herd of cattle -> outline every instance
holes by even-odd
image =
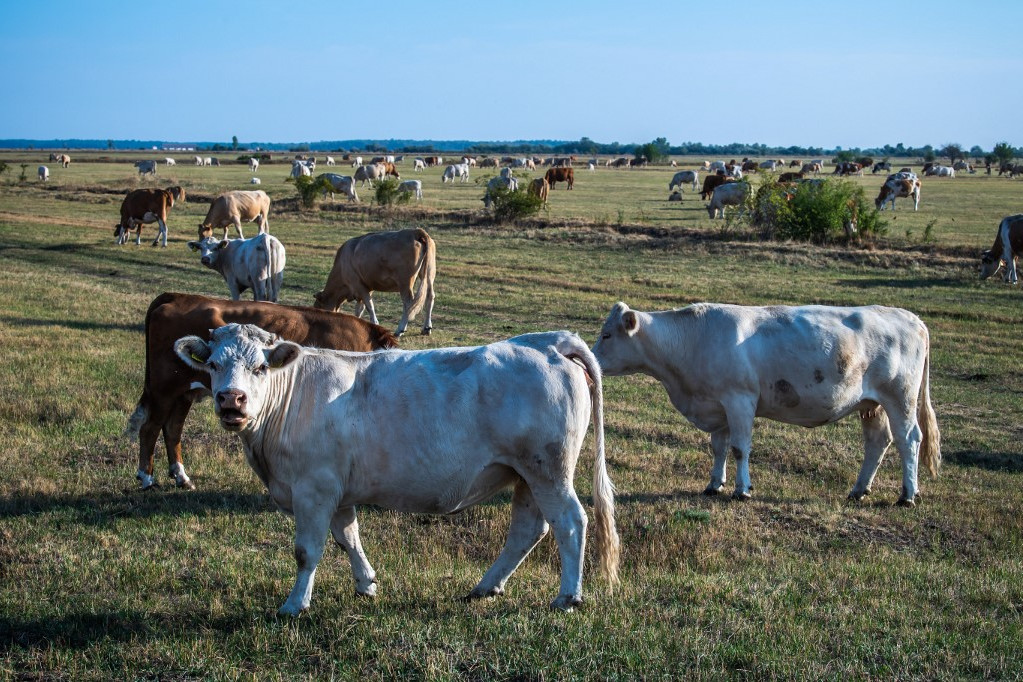
[[[324,285],[306,308],[278,304],[286,261],[284,245],[269,232],[270,197],[261,190],[237,190],[214,197],[190,247],[225,280],[232,300],[169,292],[154,298],[145,316],[145,385],[125,431],[139,440],[137,479],[144,489],[155,486],[154,449],[162,432],[170,475],[179,487],[195,489],[182,461],[181,434],[193,402],[209,394],[222,428],[239,435],[247,460],[281,510],[295,516],[296,581],[280,612],[294,615],[309,607],[315,574],[328,530],[349,557],[359,595],[376,594],[376,574],[362,549],[355,508],[362,503],[417,513],[449,514],[487,500],[503,489],[513,488],[511,521],[505,547],[468,596],[475,598],[502,595],[507,580],[542,537],[553,530],[561,561],[561,584],[551,607],[568,610],[580,605],[587,517],[573,487],[574,472],[590,422],[594,430],[593,501],[597,563],[612,585],[617,582],[620,542],[615,526],[614,494],[605,459],[602,377],[642,373],[658,379],[678,412],[709,436],[714,460],[706,495],[724,489],[729,454],[736,460],[734,498],[743,501],[753,495],[749,466],[756,417],[813,428],[857,413],[863,428],[863,463],[848,498],[858,500],[869,494],[885,450],[894,443],[903,465],[899,506],[916,504],[919,466],[936,476],[941,463],[940,436],[930,397],[928,327],[913,313],[893,307],[747,306],[701,303],[674,310],[642,313],[619,301],[612,307],[592,348],[568,330],[527,334],[485,346],[406,351],[397,346],[410,321],[424,310],[423,335],[432,332],[437,244],[423,229],[368,233],[341,244]],[[122,245],[132,229],[140,245],[143,224],[160,225],[154,245],[167,243],[167,212],[186,195],[178,187],[135,189],[125,197],[115,235]],[[1003,219],[993,248],[984,254],[981,277],[990,277],[1005,263],[1007,280],[1016,282],[1015,256],[1023,247],[1023,214]],[[708,163],[702,188],[713,215],[749,185],[737,182],[745,163]],[[876,203],[879,208],[899,197],[920,198],[920,179],[910,169],[887,175]],[[403,313],[394,333],[378,324],[371,292],[399,292]],[[398,174],[392,159],[355,165],[356,176],[329,174],[331,187],[352,197],[359,169],[383,168],[363,181]],[[558,181],[574,185],[573,159],[564,159],[529,184],[544,195]],[[698,170],[676,172],[668,189],[700,188]],[[445,167],[443,181],[466,181],[469,157]],[[492,180],[513,189],[518,185],[509,164]],[[799,175],[821,173],[824,163],[818,160],[801,165]],[[442,165],[438,156],[416,159],[414,168]],[[246,240],[242,224],[256,221],[259,234]],[[744,171],[774,170],[780,164],[771,160]],[[345,301],[356,301],[355,316],[338,312]],[[253,291],[253,303],[239,300],[246,289]],[[311,173],[315,159],[296,161]],[[239,238],[227,239],[231,225]]]

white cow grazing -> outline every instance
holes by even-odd
[[[760,163],[759,168],[763,170],[774,171],[776,170],[778,165],[778,161],[774,160],[768,160]]]
[[[707,169],[711,174],[715,173],[718,171],[726,171],[726,164],[722,161],[715,161],[709,163]]]
[[[684,184],[690,184],[694,191],[699,189],[699,180],[698,171],[686,170],[675,173],[668,187],[670,192],[677,186],[681,191]]]
[[[166,158],[165,159],[165,165],[169,166],[173,166],[177,164],[176,163],[175,159],[168,157]]]
[[[449,165],[445,168],[442,178],[442,183],[450,181],[453,183],[456,177],[459,178],[462,183],[468,182],[469,176],[469,165],[465,163]]]
[[[331,190],[324,190],[324,199],[328,191],[333,201],[335,192],[342,193],[348,197],[350,202],[358,202],[359,200],[355,189],[353,177],[330,173],[320,174],[317,179],[325,179],[331,184]]]
[[[151,175],[155,177],[157,173],[157,160],[144,160],[135,162],[134,166],[136,167],[140,176]]]
[[[750,185],[745,182],[735,182],[721,185],[714,189],[709,203],[707,209],[711,219],[717,218],[719,213],[722,218],[724,217],[724,207],[729,205],[742,206],[747,198],[750,194]]]
[[[351,167],[356,168],[363,165],[363,159],[361,156],[357,156],[352,159]]]
[[[328,530],[350,558],[357,595],[376,596],[376,575],[361,546],[355,505],[370,504],[412,513],[449,514],[488,500],[504,489],[513,488],[510,528],[504,549],[468,596],[475,599],[502,595],[507,580],[539,541],[552,529],[561,559],[560,591],[550,606],[569,611],[582,603],[582,578],[587,515],[574,490],[573,475],[592,415],[596,449],[593,479],[595,542],[599,565],[613,586],[617,581],[619,542],[614,520],[613,488],[605,467],[601,370],[581,338],[566,331],[529,334],[481,347],[359,353],[305,348],[250,325],[231,324],[213,331],[209,343],[194,335],[177,340],[174,351],[190,368],[210,374],[215,411],[224,429],[238,434],[249,463],[283,512],[294,515],[297,579],[279,613],[293,616],[310,607],[315,575]]]
[[[254,157],[250,157],[249,162],[249,166],[250,172],[254,173],[258,171],[259,165],[259,160]]]
[[[204,157],[202,160],[202,165],[205,166],[212,166],[213,161],[211,157]]]
[[[592,162],[588,162],[587,167],[590,172],[595,172],[596,167],[595,163],[591,161]]]
[[[929,393],[929,333],[921,319],[906,310],[876,306],[863,307],[787,306],[755,307],[702,303],[675,310],[647,313],[633,310],[619,301],[608,316],[593,350],[606,376],[645,373],[662,382],[674,407],[698,429],[710,433],[714,464],[706,494],[718,494],[726,480],[725,464],[729,452],[737,459],[734,498],[749,499],[752,487],[748,471],[754,419],[759,417],[810,428],[837,421],[854,412],[860,415],[864,440],[864,462],[849,497],[858,500],[869,493],[881,459],[893,439],[902,461],[903,487],[898,504],[912,506],[916,501],[918,461],[936,475],[941,462],[940,437]]]
[[[335,160],[332,156],[327,156],[325,162],[326,166],[335,166],[336,164]]]
[[[278,239],[267,233],[262,233],[250,239],[217,240],[211,237],[188,242],[188,247],[200,253],[200,260],[203,265],[220,273],[226,282],[233,300],[239,300],[242,292],[251,287],[255,301],[278,302],[286,260],[285,249]]]
[[[195,156],[194,159],[194,164],[197,166],[202,166],[203,164],[203,160],[200,156]]]
[[[422,182],[419,180],[407,180],[401,182],[398,188],[399,192],[413,193],[417,200],[422,200]]]
[[[290,176],[295,179],[304,176],[312,176],[312,169],[307,164],[299,160],[293,161]]]
[[[512,191],[518,191],[518,183],[516,179],[510,176],[506,177],[500,176],[492,177],[488,182],[487,187],[484,197],[481,199],[484,203],[487,209],[491,208],[493,201],[492,191],[498,189],[506,189]]]
[[[39,181],[47,181],[49,177],[49,170],[47,166],[42,165],[37,168],[38,177]]]
[[[414,172],[419,172],[425,170],[425,160],[421,158],[415,158],[413,164],[414,162]]]

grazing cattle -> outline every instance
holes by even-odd
[[[212,157],[210,160],[211,163],[206,165],[216,166],[214,167],[219,167],[220,165],[219,159],[216,157]]]
[[[441,165],[443,162],[443,158],[439,156],[428,156],[424,158],[424,162],[427,167],[431,167]]]
[[[951,167],[935,165],[928,168],[925,172],[925,176],[951,177],[955,178],[955,170]]]
[[[840,162],[835,166],[835,170],[832,172],[832,176],[836,174],[841,176],[856,175],[862,175],[862,167],[859,163],[853,162]]]
[[[157,162],[154,160],[142,160],[134,163],[134,165],[137,169],[140,176],[151,175],[155,178],[157,174]]]
[[[317,181],[324,179],[330,186],[330,190],[324,189],[324,199],[329,192],[332,201],[333,201],[335,192],[342,193],[348,197],[350,202],[358,202],[359,200],[354,185],[355,181],[352,176],[347,176],[331,173],[327,173],[317,176]]]
[[[38,180],[44,182],[48,180],[49,176],[49,170],[46,165],[40,165],[37,170]]]
[[[789,306],[754,307],[701,303],[675,310],[649,313],[631,310],[619,301],[608,316],[593,350],[606,376],[645,373],[662,382],[675,408],[699,429],[710,434],[714,463],[706,494],[718,494],[726,480],[725,464],[729,452],[737,459],[734,498],[749,499],[752,488],[748,469],[755,417],[812,428],[837,421],[858,412],[864,436],[864,462],[849,497],[858,500],[871,492],[871,485],[886,448],[894,441],[902,460],[903,484],[899,505],[913,506],[918,493],[918,462],[936,476],[941,460],[939,432],[929,393],[929,333],[921,319],[906,310],[876,306],[863,307]]]
[[[195,156],[194,159],[194,165],[197,166],[202,166],[203,164],[203,160],[200,156]]]
[[[252,179],[251,177],[250,184],[253,185],[259,185],[261,184],[261,180],[257,177],[253,177]]]
[[[914,211],[918,210],[921,191],[921,182],[915,175],[899,173],[888,177],[882,186],[878,196],[875,200],[875,205],[878,210],[884,210],[885,204],[890,202],[891,210],[895,211],[895,199],[912,197],[914,201]]]
[[[777,182],[784,183],[797,182],[803,179],[804,174],[800,172],[786,172],[779,175]]]
[[[814,162],[809,162],[802,165],[800,173],[807,174],[820,175],[822,168],[821,164]]]
[[[738,206],[742,206],[750,194],[750,185],[746,182],[736,182],[732,183],[726,183],[719,186],[714,191],[707,208],[710,218],[715,219],[719,213],[722,218],[724,217],[724,207],[729,205]]]
[[[204,157],[202,160],[202,165],[205,166],[212,166],[212,158],[210,157]]]
[[[337,311],[346,301],[355,301],[355,315],[360,318],[364,309],[368,309],[371,321],[376,324],[377,318],[372,298],[372,291],[398,292],[402,300],[403,314],[394,334],[400,337],[405,331],[408,324],[425,305],[425,317],[422,335],[429,335],[432,330],[432,312],[434,304],[434,283],[436,272],[436,250],[434,241],[424,229],[416,228],[397,231],[372,233],[349,239],[338,249],[324,289],[315,294],[315,308]],[[418,276],[419,285],[413,294],[413,286]]]
[[[735,178],[730,178],[723,174],[723,172],[719,174],[707,175],[704,180],[701,192],[701,199],[705,200],[709,199],[717,187],[727,183],[735,182]]]
[[[615,528],[613,486],[606,471],[600,367],[582,340],[570,332],[535,333],[480,347],[356,354],[305,348],[250,325],[229,325],[214,331],[209,342],[192,335],[175,342],[177,356],[195,371],[209,371],[215,411],[224,429],[238,434],[247,459],[281,510],[295,516],[296,582],[278,613],[295,616],[310,607],[314,579],[328,530],[349,555],[358,595],[376,595],[376,574],[363,552],[358,532],[356,504],[370,504],[408,512],[449,514],[490,499],[499,492],[513,486],[511,521],[505,548],[468,596],[478,598],[502,595],[508,578],[551,527],[561,558],[561,586],[550,607],[569,611],[582,603],[582,577],[587,516],[574,490],[573,475],[591,417],[594,425],[595,462],[593,467],[594,539],[599,565],[613,587],[616,582],[620,542]]]
[[[890,172],[892,167],[891,163],[888,161],[884,161],[875,163],[872,168],[872,174],[875,174],[880,171],[885,171]]]
[[[250,172],[254,173],[258,171],[259,165],[259,160],[255,157],[249,157],[249,168]]]
[[[386,161],[382,164],[385,170],[385,175],[389,175],[395,178],[400,180],[400,175],[393,161]]]
[[[363,183],[360,186],[365,186],[368,182],[370,187],[373,187],[373,181],[385,178],[387,170],[385,164],[372,164],[367,166],[359,166],[356,170],[354,176],[355,181]]]
[[[371,157],[370,164],[385,163],[386,161],[386,157],[384,156],[376,156],[372,158]]]
[[[544,178],[535,178],[530,183],[527,189],[528,195],[537,196],[541,201],[546,209],[550,187],[548,181]]]
[[[168,474],[180,488],[195,489],[184,469],[181,450],[181,439],[184,423],[194,401],[210,394],[209,377],[206,372],[196,372],[181,363],[173,352],[173,341],[184,335],[199,335],[207,339],[211,330],[229,323],[255,324],[281,337],[304,345],[352,351],[367,351],[397,347],[398,341],[389,330],[347,314],[335,314],[306,307],[294,307],[261,302],[239,302],[181,293],[164,293],[152,300],[145,318],[145,363],[144,388],[125,430],[126,435],[139,442],[139,459],[136,477],[144,490],[155,486],[154,461],[156,444],[162,431],[168,462]]]
[[[355,168],[363,165],[363,158],[360,156],[354,156],[351,161],[351,167]]]
[[[414,172],[419,172],[425,170],[425,163],[424,159],[420,158],[414,158]]]
[[[553,167],[548,169],[544,177],[549,184],[551,190],[555,189],[556,182],[567,182],[567,190],[572,190],[574,186],[574,169],[571,167]]]
[[[709,163],[707,170],[711,173],[715,173],[719,171],[725,172],[726,168],[726,164],[722,161],[716,161]]]
[[[798,168],[802,167],[803,163],[799,160],[791,160],[788,165],[789,168]]]
[[[761,162],[758,167],[763,170],[775,171],[780,164],[775,160],[766,160],[768,161]],[[742,170],[744,171],[747,170],[744,163]]]
[[[491,208],[494,196],[497,190],[518,191],[518,183],[516,179],[510,175],[506,177],[502,175],[491,178],[488,182],[486,191],[482,199],[487,209]]]
[[[610,162],[611,167],[618,168],[629,167],[630,159],[626,157],[620,157]]]
[[[648,163],[648,159],[642,156],[640,157],[631,159],[629,163],[630,168],[642,167],[646,167]]]
[[[398,191],[400,192],[413,194],[417,200],[422,200],[422,180],[407,180],[402,182],[399,184]]]
[[[467,182],[469,177],[469,168],[468,164],[462,163],[463,164],[452,165],[448,165],[445,169],[442,175],[442,184],[449,181],[453,183],[457,177],[463,183]]]
[[[743,172],[758,172],[760,165],[755,161],[746,159],[742,163],[739,169]],[[726,167],[727,170],[727,164]]]
[[[499,167],[499,160],[496,158],[490,157],[481,160],[478,165],[482,168],[488,168],[492,167],[494,168]]]
[[[984,280],[997,273],[1004,263],[1006,267],[1004,280],[1012,285],[1018,282],[1016,262],[1017,258],[1023,251],[1023,213],[1004,218],[999,225],[992,248],[982,254],[982,264],[980,272],[980,279]]]
[[[165,161],[165,165],[169,166],[173,166],[177,164],[176,163],[175,159],[166,156]]]
[[[669,184],[669,192],[678,187],[681,191],[683,188],[683,184],[690,184],[694,191],[698,189],[699,185],[698,171],[684,170],[675,173]]]
[[[276,303],[279,297],[286,260],[285,249],[279,240],[267,233],[262,233],[253,238],[218,241],[211,237],[188,242],[189,248],[200,253],[200,261],[203,265],[220,273],[227,284],[232,300],[238,301],[241,293],[251,288],[255,301],[267,301]]]
[[[71,157],[67,154],[56,154],[54,155],[50,155],[56,157],[51,160],[55,161],[60,164],[62,168],[68,168],[71,161]]]
[[[467,165],[471,168],[477,166],[477,158],[468,156],[462,156],[462,163]]]
[[[141,232],[143,224],[158,223],[159,231],[151,246],[157,246],[162,238],[162,246],[167,247],[167,216],[176,201],[184,201],[185,191],[179,186],[163,189],[140,189],[129,192],[122,202],[120,209],[120,223],[115,227],[114,234],[118,245],[126,244],[130,230],[135,229],[137,246],[141,244]]]
[[[328,166],[335,166],[336,162],[334,158],[330,156],[327,156],[325,160],[325,164]]]
[[[812,159],[809,163],[817,164],[820,168],[822,171],[825,165],[823,159]]]
[[[956,171],[966,171],[972,174],[976,172],[974,166],[963,160],[959,160],[954,163],[952,167]]]
[[[270,207],[270,199],[266,192],[259,190],[237,190],[223,193],[213,200],[205,218],[199,225],[197,234],[200,238],[211,237],[213,229],[220,228],[224,229],[222,239],[226,239],[229,227],[233,224],[239,238],[244,238],[241,225],[245,222],[258,221],[259,233],[268,233],[268,218]]]
[[[303,161],[299,160],[292,161],[292,166],[290,174],[290,177],[297,180],[300,177],[306,176],[311,177],[313,172],[311,167]]]

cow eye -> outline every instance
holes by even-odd
[[[206,363],[208,368],[213,371],[218,371],[219,367],[217,363],[213,361],[209,361]]]
[[[611,334],[609,333],[604,333],[601,335],[601,339],[607,339],[611,338]]]
[[[268,370],[268,366],[267,364],[263,364],[255,368],[255,372],[258,376],[259,375],[265,374]]]

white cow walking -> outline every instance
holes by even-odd
[[[596,453],[593,478],[596,550],[601,568],[613,585],[617,580],[619,541],[614,521],[613,489],[605,464],[601,375],[595,358],[579,337],[566,331],[529,334],[481,347],[359,353],[304,348],[251,325],[231,324],[213,331],[209,343],[194,335],[176,341],[175,352],[190,368],[210,374],[215,410],[224,429],[238,433],[248,461],[282,511],[294,515],[297,578],[279,613],[294,616],[309,607],[317,568],[328,530],[349,556],[358,595],[376,595],[376,575],[361,546],[355,505],[372,504],[407,512],[449,514],[485,501],[506,488],[513,488],[511,522],[504,550],[468,596],[475,599],[503,594],[506,581],[549,529],[553,530],[561,561],[561,587],[551,607],[569,610],[582,603],[582,578],[587,516],[573,488],[574,471],[591,415],[594,425]]]
[[[837,421],[854,412],[860,415],[864,440],[864,462],[849,497],[857,500],[868,494],[883,455],[893,439],[902,461],[903,487],[898,504],[912,506],[916,499],[919,461],[936,476],[941,460],[939,432],[929,393],[929,333],[922,320],[906,310],[876,306],[863,307],[787,306],[755,307],[702,303],[675,310],[645,313],[618,302],[607,317],[593,351],[606,375],[645,373],[662,382],[675,408],[696,427],[711,434],[714,463],[707,494],[717,494],[726,482],[725,464],[730,451],[737,460],[734,498],[749,499],[752,490],[749,467],[754,419],[758,417],[811,428]]]
[[[239,300],[242,292],[252,288],[254,301],[277,302],[281,288],[286,260],[285,250],[280,241],[268,233],[262,233],[249,239],[217,240],[211,237],[188,242],[188,247],[200,253],[200,261],[204,266],[217,271],[223,276],[233,300]]]

